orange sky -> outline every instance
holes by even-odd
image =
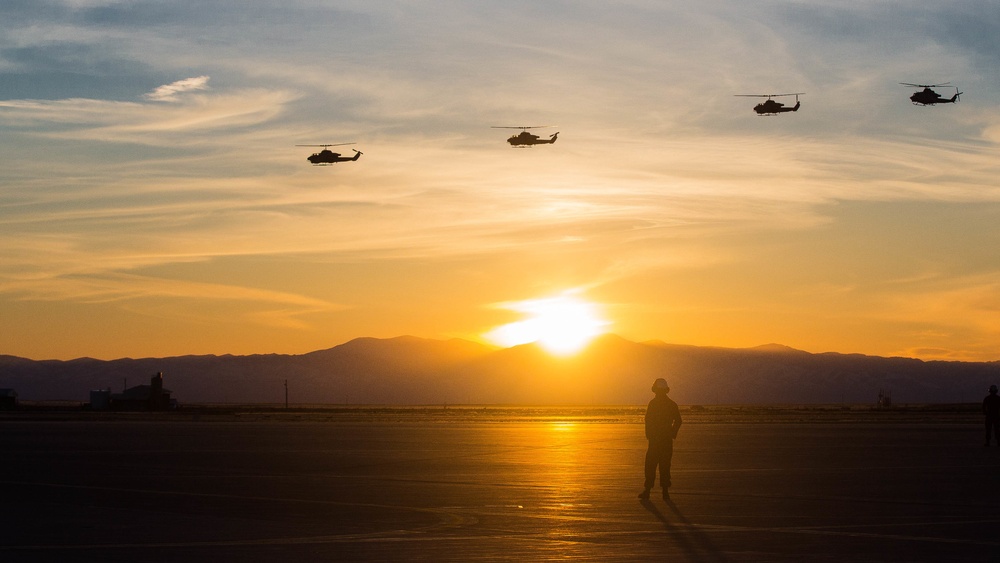
[[[802,349],[964,360],[1000,360],[1000,187],[1000,108],[994,55],[975,41],[989,4],[833,7],[817,2],[664,4],[660,2],[417,6],[392,2],[336,8],[251,1],[234,17],[229,7],[180,2],[154,13],[109,2],[56,2],[45,15],[11,6],[0,11],[13,30],[0,40],[0,291],[0,353],[39,359],[310,352],[362,336],[488,339],[490,331],[531,316],[516,304],[570,294],[600,309],[602,329],[633,339],[740,348],[775,342]],[[966,91],[960,104],[914,107],[900,81],[949,81]],[[365,154],[356,162],[312,168],[299,144],[353,142]],[[512,150],[494,125],[545,125],[561,132],[557,144]],[[758,118],[744,93],[806,92],[798,113]],[[970,39],[960,45],[939,24]]]

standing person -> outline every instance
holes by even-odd
[[[641,500],[649,500],[650,492],[655,482],[657,467],[659,467],[661,484],[665,501],[669,498],[668,490],[671,484],[670,469],[673,450],[673,441],[676,437],[682,422],[677,404],[667,396],[669,387],[665,379],[657,378],[652,387],[655,397],[649,402],[645,416],[645,435],[648,441],[648,447],[645,458],[645,477],[644,490],[638,495]]]
[[[997,395],[998,391],[997,385],[991,385],[989,389],[989,395],[984,398],[983,405],[983,413],[985,417],[985,442],[984,446],[990,446],[991,435],[996,435],[997,445],[1000,446],[1000,396]]]

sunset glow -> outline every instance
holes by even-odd
[[[7,32],[0,41],[0,354],[37,359],[157,357],[193,354],[305,354],[364,337],[460,338],[506,344],[538,342],[554,353],[571,353],[605,330],[634,341],[732,347],[779,343],[803,350],[951,360],[1000,361],[1000,181],[1000,75],[995,71],[993,4],[932,2],[529,2],[157,2],[48,0],[0,4]],[[755,114],[756,94],[803,92],[799,111],[767,117]],[[959,103],[915,107],[909,83],[946,83],[940,95],[963,94]],[[516,129],[526,126],[544,139],[558,132],[558,143],[514,149],[506,140]],[[359,160],[315,167],[306,158],[322,144]],[[581,288],[615,306],[607,318],[580,293],[559,295],[564,288]]]
[[[582,300],[569,293],[553,297],[528,300],[498,305],[498,307],[525,314],[527,318],[498,327],[485,335],[487,339],[502,346],[512,346],[536,342],[552,354],[559,355],[570,355],[577,352],[587,345],[593,338],[603,333],[610,323],[602,319],[596,305]]]

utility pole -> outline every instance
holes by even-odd
[[[286,379],[284,384],[285,390],[285,408],[288,409],[288,380]]]

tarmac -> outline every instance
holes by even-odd
[[[983,448],[981,421],[861,422],[686,422],[675,444],[672,487],[666,501],[657,486],[650,501],[639,501],[645,445],[640,416],[488,416],[473,411],[450,417],[386,414],[308,419],[114,417],[110,419],[0,420],[0,561],[254,562],[373,561],[680,561],[699,562],[788,561],[1000,561],[1000,447]]]

